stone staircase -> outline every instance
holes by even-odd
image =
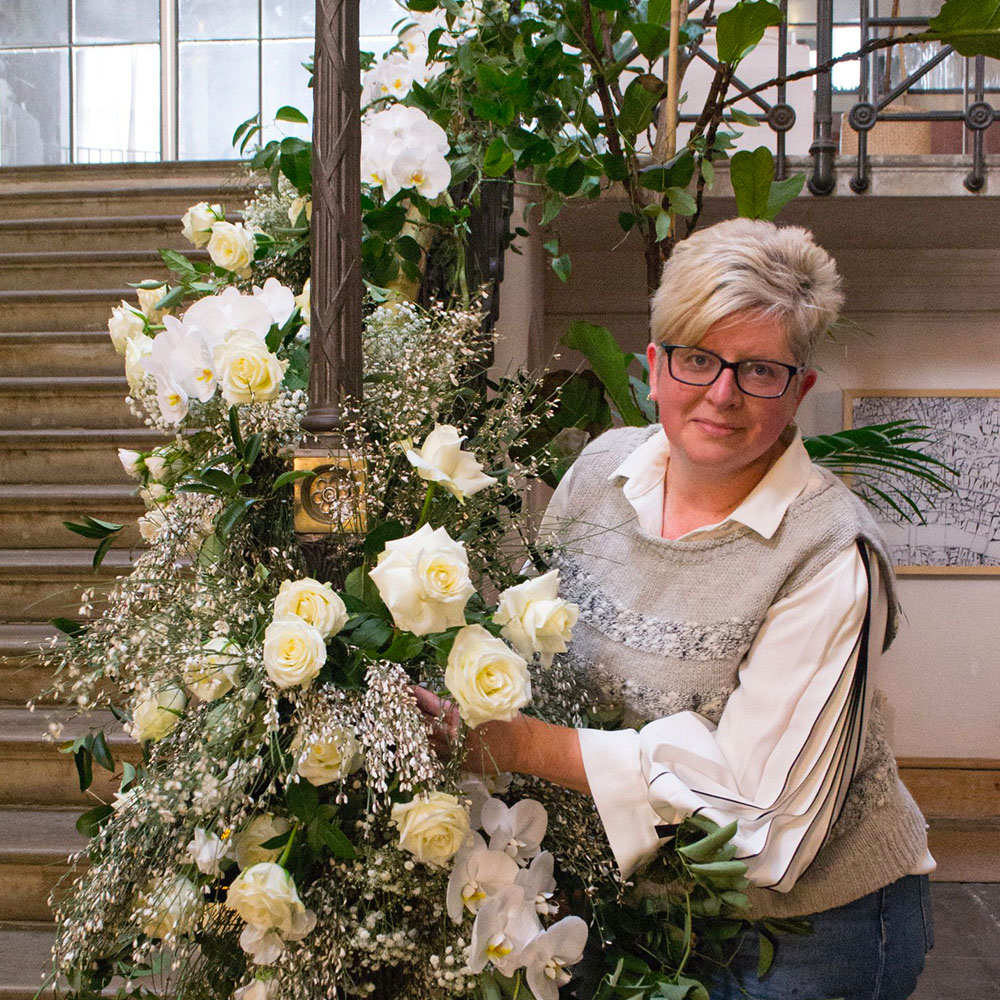
[[[49,961],[53,925],[46,901],[50,890],[66,870],[66,856],[84,843],[73,824],[95,794],[106,801],[114,784],[97,768],[93,790],[81,796],[72,759],[44,740],[47,704],[30,713],[24,705],[47,686],[48,678],[32,659],[32,651],[56,632],[46,621],[54,616],[77,617],[81,587],[105,584],[130,565],[130,547],[140,542],[134,525],[143,508],[117,458],[117,447],[150,448],[162,435],[139,424],[123,402],[127,389],[121,358],[114,353],[105,327],[112,307],[121,299],[136,301],[126,282],[167,276],[157,248],[192,249],[180,233],[180,215],[197,201],[223,202],[233,215],[250,193],[228,163],[145,164],[0,169],[0,763],[0,1000],[28,1000],[36,994]],[[86,514],[128,525],[95,578],[91,565],[93,550],[60,523]],[[101,720],[70,721],[63,735],[70,737]],[[111,742],[123,750],[128,741],[121,735]]]

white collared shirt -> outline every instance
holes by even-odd
[[[735,841],[752,883],[788,892],[823,844],[851,775],[844,775],[844,747],[851,742],[853,718],[848,709],[870,582],[858,549],[853,543],[804,585],[771,606],[739,670],[739,684],[730,697],[717,726],[695,712],[683,712],[651,722],[640,731],[579,730],[584,768],[614,856],[625,876],[653,855],[661,844],[655,826],[675,822],[698,809],[721,824],[739,819]],[[823,480],[811,463],[797,428],[786,432],[790,443],[749,495],[723,521],[691,530],[680,539],[719,534],[744,525],[767,539],[773,536],[790,504],[801,494],[818,488]],[[660,536],[669,444],[661,427],[622,462],[612,475],[634,509],[641,530]],[[870,559],[873,590],[871,635],[884,635],[888,604],[875,559]],[[565,477],[545,517],[557,523],[562,513],[567,481]],[[881,643],[872,642],[868,651],[869,679],[877,674]],[[936,864],[928,853],[912,874],[931,872]]]

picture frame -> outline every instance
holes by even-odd
[[[928,428],[925,432],[932,442],[922,449],[957,470],[953,492],[937,494],[931,507],[921,507],[927,523],[907,522],[897,516],[879,511],[874,514],[886,537],[897,575],[1000,576],[1000,389],[928,389],[922,390],[852,389],[843,392],[843,412],[845,429],[908,418]]]

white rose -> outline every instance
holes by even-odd
[[[300,733],[294,741],[291,748],[297,759],[297,773],[317,787],[338,780],[358,769],[364,763],[361,747],[353,733],[343,728],[336,728],[317,739],[305,744]]]
[[[142,472],[143,458],[140,452],[128,449],[118,448],[118,456],[125,472],[131,477],[137,479],[142,479]]]
[[[343,629],[349,617],[343,601],[329,583],[323,583],[311,578],[305,578],[295,581],[285,580],[281,585],[274,603],[274,620],[297,617],[318,629],[325,640]]]
[[[143,335],[132,337],[127,343],[125,349],[125,373],[130,389],[134,392],[138,392],[145,382],[148,371],[142,360],[152,354],[154,343],[153,338]]]
[[[448,658],[444,682],[458,704],[461,717],[472,728],[493,720],[511,720],[531,699],[531,689],[526,660],[480,625],[471,625],[461,629],[457,634]]]
[[[204,644],[201,654],[189,659],[184,665],[183,680],[189,694],[204,702],[215,700],[230,691],[238,680],[242,664],[242,650],[238,644],[225,637],[216,636]]]
[[[288,365],[288,361],[280,361],[256,336],[236,334],[215,349],[214,360],[223,397],[229,405],[271,400],[278,395],[283,377]]]
[[[230,886],[225,904],[249,924],[258,929],[275,932],[286,940],[297,940],[306,935],[315,924],[315,914],[307,910],[299,897],[294,880],[288,871],[273,862],[263,862],[254,865],[240,873]]]
[[[160,536],[167,522],[166,514],[157,506],[138,519],[137,525],[141,538],[149,544],[153,544]],[[161,491],[164,487],[158,486]]]
[[[165,284],[155,288],[136,288],[140,311],[146,316],[150,323],[159,323],[163,316],[169,314],[170,310],[163,310],[155,309],[156,305],[165,294],[167,290]]]
[[[311,299],[311,278],[307,278],[305,282],[301,293],[294,300],[300,311],[301,317],[307,325],[310,321]]]
[[[294,199],[288,209],[288,215],[290,223],[294,226],[297,222],[304,209],[307,223],[311,222],[312,214],[312,204],[310,196],[299,196]]]
[[[550,665],[555,653],[565,652],[579,614],[579,607],[558,597],[559,575],[558,569],[503,591],[493,621],[503,626],[502,633],[524,657],[530,657],[537,652],[543,665]]]
[[[189,858],[203,874],[218,876],[221,870],[220,863],[228,854],[228,845],[219,837],[203,828],[199,827],[195,829],[194,838],[188,843],[187,850]]]
[[[121,305],[114,308],[108,322],[108,328],[114,349],[120,355],[125,354],[127,345],[130,340],[144,334],[145,326],[145,318],[122,299]]]
[[[276,686],[283,689],[298,686],[308,688],[326,661],[326,644],[319,630],[300,619],[289,619],[282,621],[272,621],[265,630],[264,647],[264,663],[266,672]]]
[[[181,688],[171,686],[147,694],[139,700],[133,711],[133,720],[130,729],[131,735],[140,742],[157,741],[167,735],[176,725],[187,703],[187,697]]]
[[[207,249],[214,264],[243,278],[249,275],[256,245],[253,235],[245,229],[242,223],[235,224],[223,221],[217,221],[212,224],[210,237],[207,243]]]
[[[168,469],[169,464],[164,457],[153,452],[146,458],[145,463],[147,470],[154,480],[162,480],[164,472]]]
[[[281,848],[265,849],[260,845],[288,832],[291,824],[283,817],[263,813],[257,816],[240,832],[232,836],[230,853],[241,869],[246,869],[263,862],[275,861],[281,854]]]
[[[457,853],[469,837],[470,831],[468,813],[457,797],[447,793],[436,791],[404,803],[397,803],[392,808],[391,817],[399,831],[399,847],[411,853],[421,862],[432,865],[442,866]]]
[[[201,893],[195,884],[183,876],[178,876],[163,883],[148,885],[140,896],[138,911],[144,933],[153,938],[163,938],[169,935],[182,935],[193,931],[200,921],[203,905]]]
[[[425,523],[417,532],[403,538],[388,542],[375,567],[369,574],[398,627],[421,636],[464,624],[464,608],[474,589],[469,577],[467,556],[463,545],[451,539],[443,528],[433,529]]]
[[[466,497],[496,483],[496,479],[485,474],[480,464],[472,454],[460,448],[465,439],[454,426],[436,424],[420,448],[414,448],[409,442],[404,447],[406,457],[422,479],[441,485],[462,502]]]
[[[211,237],[213,225],[224,218],[223,208],[218,204],[210,205],[204,201],[189,208],[182,218],[182,233],[195,247],[200,248],[205,246]]]

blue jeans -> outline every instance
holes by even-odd
[[[757,979],[758,942],[756,931],[745,934],[727,973],[723,971],[711,991],[711,1000],[905,1000],[915,990],[918,977],[923,968],[925,952],[934,944],[927,876],[908,876],[851,903],[810,916],[814,933],[807,935],[779,934],[772,967],[762,980]]]

